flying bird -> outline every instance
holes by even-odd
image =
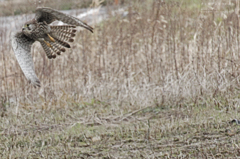
[[[25,76],[30,83],[35,87],[40,87],[40,82],[34,70],[34,66],[31,54],[31,48],[32,44],[36,41],[40,42],[40,43],[49,59],[53,59],[57,57],[56,56],[61,54],[61,52],[65,52],[67,48],[71,48],[69,43],[74,41],[73,37],[76,35],[76,27],[79,26],[84,28],[93,33],[93,28],[87,24],[80,20],[72,16],[63,13],[53,9],[45,7],[41,7],[36,9],[35,18],[25,23],[23,27],[22,26],[22,31],[16,33],[12,38],[12,47],[15,54],[17,60]],[[48,25],[57,20],[68,24],[70,25]]]

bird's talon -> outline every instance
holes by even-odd
[[[48,47],[52,47],[50,43],[46,41],[44,41],[45,43]]]
[[[47,34],[51,41],[54,42],[55,42],[55,39],[48,34]]]

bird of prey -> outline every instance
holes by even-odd
[[[12,47],[15,54],[17,60],[25,76],[30,83],[35,87],[40,87],[40,82],[34,70],[34,66],[31,54],[31,48],[32,44],[36,41],[40,42],[40,43],[49,59],[56,58],[56,55],[60,55],[61,53],[66,51],[65,48],[71,48],[69,43],[74,41],[73,37],[75,36],[76,30],[75,28],[78,26],[85,28],[93,33],[93,28],[80,20],[72,16],[63,13],[53,9],[45,7],[41,7],[36,9],[35,18],[25,23],[23,27],[22,26],[22,31],[16,33],[12,38]],[[56,26],[50,25],[49,24],[56,20],[66,23],[70,25],[60,25]]]

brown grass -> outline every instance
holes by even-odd
[[[94,35],[84,30],[79,33],[71,50],[53,60],[48,60],[43,51],[36,43],[33,48],[33,54],[36,72],[42,83],[42,88],[36,89],[28,84],[19,67],[9,44],[2,40],[1,55],[1,80],[0,84],[1,104],[0,124],[1,135],[0,140],[1,158],[27,157],[32,158],[126,158],[219,158],[234,158],[239,156],[239,127],[228,123],[234,118],[238,118],[239,106],[239,31],[238,4],[229,4],[227,0],[222,0],[218,3],[202,0],[191,1],[187,0],[162,2],[150,0],[144,1],[136,0],[124,3],[129,14],[125,17],[115,15],[95,26]],[[1,32],[2,37],[7,36]]]

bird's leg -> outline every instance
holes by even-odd
[[[54,42],[55,42],[55,39],[48,34],[47,34],[51,41]]]
[[[44,39],[45,44],[49,47],[52,47],[52,45],[48,42],[45,40]]]

